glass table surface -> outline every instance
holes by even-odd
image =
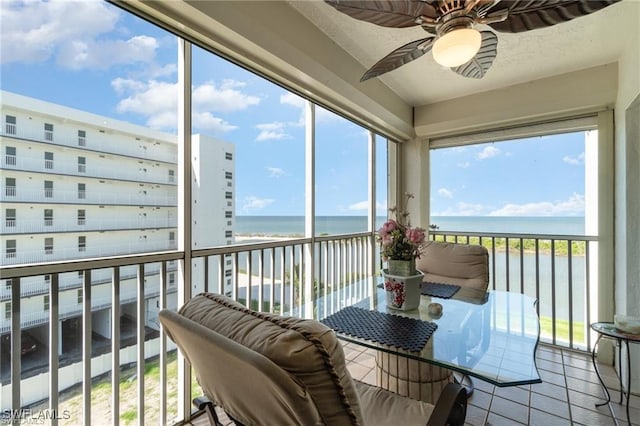
[[[512,386],[541,382],[535,362],[535,352],[539,339],[539,320],[535,308],[536,299],[522,294],[498,291],[482,292],[461,287],[451,298],[446,299],[422,295],[419,308],[411,311],[396,310],[386,306],[386,295],[384,290],[378,287],[375,297],[366,298],[351,306],[437,323],[437,327],[421,351],[417,352],[401,349],[349,334],[336,332],[340,339],[370,348],[438,365],[491,383],[498,386]],[[428,309],[430,303],[442,304],[442,314],[438,317],[430,316]]]

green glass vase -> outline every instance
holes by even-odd
[[[409,260],[398,260],[388,259],[388,273],[392,275],[401,276],[412,276],[416,275],[415,259]]]

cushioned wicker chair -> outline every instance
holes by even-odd
[[[489,258],[488,251],[485,246],[433,241],[429,241],[426,246],[424,251],[416,262],[416,268],[422,271],[425,275],[423,280],[427,282],[434,282],[448,284],[453,284],[486,292],[489,281]]]
[[[279,316],[252,311],[224,296],[204,292],[190,300],[177,312],[165,310],[160,312],[160,320],[166,333],[176,344],[191,364],[204,394],[212,403],[225,411],[230,418],[243,425],[376,425],[405,424],[410,425],[463,424],[466,413],[466,394],[463,388],[454,384],[446,388],[436,405],[414,400],[353,380],[347,369],[342,347],[333,331],[318,321]],[[199,406],[207,411],[213,424],[219,424],[213,405],[198,401]]]
[[[489,266],[487,249],[483,246],[433,241],[429,241],[424,251],[416,262],[416,268],[425,274],[422,281],[457,285],[463,288],[473,289],[473,293],[481,295],[485,294],[489,284]],[[405,396],[432,403],[437,400],[443,389],[454,380],[452,370],[406,358],[401,358],[387,353],[379,352],[376,356],[377,381],[379,386]],[[469,348],[475,347],[481,337],[476,329],[466,329]],[[460,376],[455,379],[466,383],[467,391],[472,391],[473,387],[470,378],[466,376]],[[476,319],[475,326],[486,324],[487,318]],[[480,298],[469,302],[481,303],[485,300]],[[469,356],[474,356],[479,351],[470,351]],[[468,365],[473,362],[467,359]]]

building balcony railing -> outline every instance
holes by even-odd
[[[51,274],[35,276],[22,279],[21,284],[20,295],[22,298],[32,296],[44,295],[48,294],[51,286]],[[83,282],[83,272],[64,274],[59,275],[59,290],[64,291],[68,290],[81,289]],[[91,279],[91,286],[110,284],[112,277],[109,269],[92,270]],[[120,270],[120,281],[134,280],[137,275],[136,267],[122,267]],[[11,299],[12,293],[11,280],[6,280],[4,284],[0,287],[0,301],[7,301]],[[158,275],[160,270],[160,264],[152,264],[145,267],[145,277],[153,277]],[[167,272],[175,272],[177,268],[174,261],[167,264]],[[169,287],[175,287],[175,274],[169,276]]]
[[[111,423],[118,423],[123,413],[138,412],[140,424],[173,424],[187,417],[177,406],[189,411],[189,401],[200,392],[188,371],[183,377],[175,367],[184,360],[175,357],[175,348],[163,333],[156,335],[145,330],[150,325],[157,324],[156,316],[159,309],[176,309],[186,296],[203,291],[225,293],[251,308],[269,312],[313,318],[322,318],[346,305],[367,297],[375,290],[379,265],[374,233],[338,235],[191,250],[191,265],[183,265],[185,253],[176,251],[44,264],[1,267],[2,277],[10,280],[12,310],[10,324],[13,336],[20,336],[22,310],[28,305],[28,298],[21,297],[21,285],[34,277],[48,275],[50,309],[45,315],[49,329],[47,347],[56,348],[68,338],[65,329],[58,326],[65,311],[59,298],[63,274],[71,274],[82,289],[83,303],[79,315],[84,326],[80,332],[82,342],[92,342],[92,332],[110,333],[110,352],[90,369],[82,368],[93,357],[91,343],[82,344],[82,362],[77,363],[78,379],[72,383],[57,370],[60,354],[48,352],[43,355],[45,367],[32,374],[20,355],[20,343],[17,337],[11,344],[10,379],[5,385],[2,409],[19,409],[36,401],[46,400],[48,405],[33,405],[33,410],[69,410],[69,415],[85,424],[92,424],[92,411],[103,411],[96,404],[107,403],[112,416]],[[490,251],[491,288],[529,294],[537,298],[542,331],[541,340],[557,345],[579,349],[590,349],[593,342],[585,328],[591,319],[589,293],[595,285],[590,273],[591,247],[598,243],[594,237],[502,234],[475,234],[439,232],[431,238],[486,245]],[[136,319],[135,348],[121,349],[119,333],[123,309]],[[170,292],[168,266],[176,262],[179,270],[186,266],[191,282],[178,284],[178,294]],[[135,273],[136,296],[125,309],[123,302],[124,282],[124,270]],[[137,379],[133,386],[123,387],[123,362],[136,365]],[[110,285],[111,297],[92,293],[92,282],[98,276]],[[78,383],[93,384],[82,388],[81,396],[71,397],[61,391]],[[108,387],[109,401],[92,398],[92,389]],[[144,373],[153,367],[160,371],[160,378]],[[152,269],[158,271],[157,280],[149,279],[147,272]],[[105,319],[94,312],[98,304],[105,313]],[[148,302],[150,294],[157,294],[157,304]],[[150,392],[160,397],[148,398]],[[101,416],[97,424],[106,420]]]
[[[59,134],[52,132],[44,132],[40,129],[24,127],[13,124],[5,124],[2,135],[4,136],[35,141],[69,147],[108,153],[171,163],[176,163],[177,159],[177,152],[161,149],[153,149],[161,144],[157,142],[149,143],[142,145],[139,143],[123,143],[121,139],[115,142],[114,140],[97,134],[89,136],[83,137]],[[168,143],[163,140],[163,144]]]
[[[5,202],[38,202],[57,203],[80,204],[124,205],[176,206],[177,202],[177,196],[165,194],[156,195],[142,192],[132,193],[127,193],[126,191],[116,192],[106,192],[87,190],[84,198],[79,198],[80,192],[76,190],[60,190],[47,188],[43,191],[34,189],[21,189],[18,191],[14,186],[5,186],[0,191],[0,201]]]
[[[80,251],[78,247],[61,247],[59,248],[46,246],[44,250],[16,250],[16,253],[3,253],[2,264],[11,265],[66,261],[68,260],[94,258],[152,252],[158,251],[171,250],[176,248],[176,244],[175,240],[167,239],[159,239],[155,240],[149,239],[142,243],[137,240],[132,242],[121,241],[117,243],[105,244],[96,244],[95,246],[85,247],[85,251]]]
[[[23,331],[40,325],[47,324],[50,319],[49,309],[41,310],[24,313],[20,314],[20,326]],[[58,312],[58,320],[61,321],[71,318],[80,317],[82,314],[82,302],[77,303],[60,305]],[[95,312],[106,309],[111,309],[112,305],[112,296],[92,298],[91,312]],[[121,306],[135,302],[138,295],[135,288],[121,292],[119,302]],[[10,332],[11,326],[11,316],[8,317],[4,316],[0,320],[0,333],[4,334]],[[156,298],[159,296],[159,291],[150,288],[145,290],[144,294],[145,300]],[[168,294],[172,294],[176,292],[176,287],[166,289]]]
[[[111,167],[100,164],[97,159],[89,165],[80,163],[73,161],[69,161],[46,159],[44,160],[40,157],[27,156],[5,155],[4,160],[0,167],[4,169],[16,170],[29,172],[52,173],[74,176],[92,177],[98,179],[131,180],[131,181],[164,184],[175,184],[175,180],[169,174],[167,168],[156,168],[151,165],[140,165],[136,163],[131,165],[131,167]]]
[[[52,219],[36,220],[26,220],[6,219],[4,223],[0,224],[0,232],[4,235],[29,234],[39,233],[76,232],[85,232],[115,230],[142,229],[175,228],[177,225],[177,219],[168,217],[158,218],[152,217],[102,219],[79,220],[71,218],[56,218]]]

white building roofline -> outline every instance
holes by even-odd
[[[89,125],[101,128],[108,132],[116,131],[133,135],[137,137],[141,136],[152,141],[158,141],[177,144],[177,135],[159,131],[142,126],[76,109],[53,103],[1,90],[0,93],[0,102],[3,107],[8,107],[29,112],[36,112],[44,116],[54,117],[58,119],[62,118],[68,122],[76,122],[80,125]]]

